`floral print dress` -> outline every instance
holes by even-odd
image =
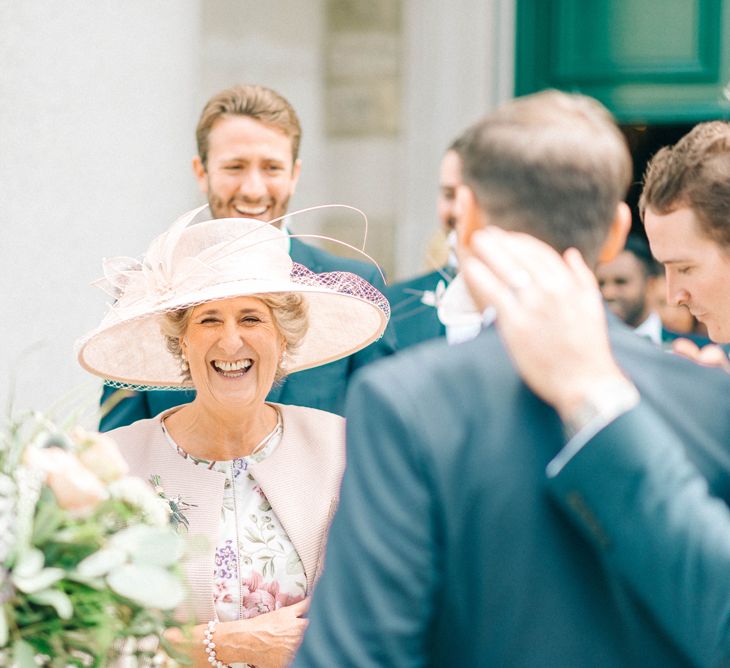
[[[307,585],[303,565],[299,556],[263,492],[248,469],[250,463],[262,461],[280,445],[282,434],[280,417],[276,428],[266,438],[262,448],[251,455],[227,461],[212,462],[190,456],[177,445],[165,429],[166,437],[180,455],[191,461],[192,465],[199,465],[223,472],[226,476],[219,536],[214,562],[213,595],[217,616],[222,621],[246,619],[290,605],[304,599],[307,593]]]

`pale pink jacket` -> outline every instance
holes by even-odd
[[[266,496],[302,561],[310,594],[322,567],[327,530],[337,505],[340,484],[345,464],[344,419],[334,414],[310,408],[275,404],[282,414],[283,428],[282,440],[272,454],[261,462],[250,464],[249,469]],[[203,536],[205,545],[196,545],[184,563],[191,594],[181,612],[188,620],[191,615],[198,624],[215,618],[212,590],[215,550],[221,516],[225,475],[202,466],[195,466],[175,452],[162,431],[161,420],[170,410],[154,418],[141,420],[110,432],[130,466],[132,474],[148,480],[151,475],[159,475],[166,495],[170,497],[180,496],[183,500],[195,506],[184,513],[190,524],[188,534],[191,538]]]

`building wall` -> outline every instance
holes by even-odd
[[[78,368],[72,350],[73,340],[99,322],[106,299],[88,284],[100,275],[102,256],[141,254],[148,241],[182,212],[202,201],[190,172],[196,117],[209,95],[235,82],[259,82],[281,91],[298,110],[304,130],[302,148],[303,172],[291,209],[336,202],[360,207],[370,219],[367,249],[394,279],[421,271],[427,239],[436,228],[435,202],[439,159],[450,140],[468,124],[511,94],[513,0],[288,0],[271,0],[251,13],[251,4],[233,0],[97,1],[29,0],[0,4],[0,100],[0,219],[5,238],[0,250],[0,411],[12,396],[17,406],[44,409],[60,397],[82,395],[93,407],[99,385]],[[310,213],[293,221],[294,232],[330,234],[356,245],[362,244],[363,222],[349,211]]]
[[[198,77],[199,10],[197,2],[172,0],[81,1],[53,0],[25,0],[0,3],[0,223],[3,237],[0,255],[0,412],[12,398],[18,407],[45,409],[58,399],[66,398],[75,406],[98,401],[97,384],[77,366],[73,352],[73,340],[99,322],[105,298],[88,284],[101,275],[101,257],[116,255],[139,255],[151,237],[192,204],[194,183],[189,171]]]

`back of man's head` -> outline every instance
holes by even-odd
[[[730,248],[730,123],[723,121],[714,121],[699,124],[673,146],[664,147],[652,158],[645,173],[643,189],[639,204],[642,219],[647,208],[660,215],[665,215],[684,207],[691,208],[704,234],[723,246]]]
[[[203,165],[207,167],[208,147],[208,136],[215,123],[220,117],[238,115],[247,116],[279,130],[291,139],[293,161],[297,160],[302,131],[299,119],[291,104],[281,95],[272,89],[258,85],[235,85],[216,94],[207,102],[202,112],[196,128],[196,135],[198,154]]]
[[[506,229],[526,232],[539,238],[561,251],[573,246],[579,249],[590,264],[594,263],[628,188],[632,175],[631,160],[626,141],[607,110],[598,102],[588,97],[552,91],[546,91],[511,101],[473,126],[464,134],[460,151],[463,161],[463,180],[472,190],[490,222]]]

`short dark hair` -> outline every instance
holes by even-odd
[[[202,112],[196,128],[197,150],[203,166],[207,166],[208,148],[208,136],[216,121],[223,116],[247,116],[279,130],[291,140],[293,161],[297,160],[302,131],[298,116],[289,102],[281,95],[272,89],[258,85],[235,85],[216,94],[207,102]]]
[[[662,267],[656,260],[651,253],[649,245],[643,238],[637,234],[630,234],[627,238],[624,250],[634,255],[644,268],[646,276],[656,276],[662,273]]]
[[[632,176],[631,157],[625,140],[607,109],[592,98],[550,90],[512,100],[468,129],[459,152],[462,158],[464,183],[472,189],[480,206],[494,223],[504,228],[532,234],[561,251],[571,246],[577,247],[590,263],[595,263],[619,204],[625,196]]]
[[[644,178],[644,185],[639,204],[640,215],[643,221],[647,207],[659,215],[666,215],[680,208],[687,207],[693,211],[701,229],[706,236],[722,246],[730,247],[730,123],[723,121],[712,121],[699,124],[672,146],[668,146],[659,150],[648,164]]]

